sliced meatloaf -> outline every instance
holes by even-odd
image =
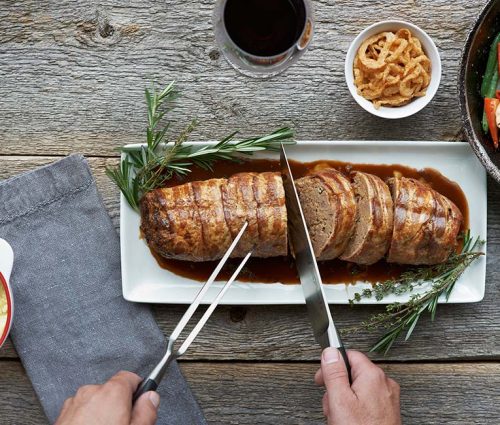
[[[353,233],[356,214],[356,203],[353,190],[348,179],[335,169],[324,169],[299,179],[295,182],[312,242],[316,257],[320,260],[328,260],[336,258],[343,253]]]
[[[371,174],[360,172],[353,172],[353,186],[357,202],[357,207],[356,222],[353,235],[341,257],[342,260],[364,265],[370,265],[375,263],[384,257],[389,247],[393,230],[393,204],[390,191],[387,185],[378,177]]]
[[[392,240],[387,259],[387,262],[416,265],[427,265],[438,264],[446,261],[451,253],[456,247],[458,234],[462,225],[463,217],[456,205],[447,198],[417,180],[402,177],[390,179],[388,183],[391,190],[394,206],[394,227]]]
[[[286,255],[288,251],[288,243],[287,238],[280,237],[287,234],[287,215],[284,189],[281,174],[272,172],[256,173],[253,179],[253,188],[255,199],[257,203],[257,211],[256,211],[260,243],[259,246],[261,257],[275,257],[277,252],[281,255]]]
[[[232,240],[230,231],[226,221],[223,207],[221,187],[226,184],[226,179],[212,179],[204,181],[195,181],[190,184],[192,188],[201,226],[202,238],[207,260],[214,260],[220,258],[221,246],[229,247]]]
[[[256,243],[256,241],[260,241],[257,216],[257,203],[253,191],[253,180],[255,173],[240,173],[230,177],[222,188],[222,196],[226,221],[230,229],[233,240],[237,235],[245,222],[248,221],[248,226],[243,237],[240,241],[234,252],[234,257],[239,257],[245,255]]]
[[[210,261],[220,259],[224,254],[244,223],[248,220],[249,225],[232,256],[239,257],[245,255],[253,247],[253,256],[260,257],[283,256],[287,255],[287,219],[283,184],[279,173],[239,173],[227,179],[212,179],[204,181],[197,181],[170,188],[156,189],[146,194],[141,201],[141,230],[149,246],[162,257],[190,261]]]

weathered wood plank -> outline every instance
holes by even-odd
[[[0,362],[0,414],[1,422],[6,425],[23,424],[30,425],[47,424],[46,420],[41,407],[32,387],[21,364],[17,362],[5,362]]]
[[[294,126],[300,139],[453,139],[461,127],[456,89],[460,52],[468,30],[483,3],[460,0],[452,2],[425,0],[405,2],[341,1],[315,1],[316,31],[312,47],[298,63],[282,75],[267,81],[254,80],[236,73],[221,56],[214,40],[211,19],[214,2],[210,0],[136,1],[60,1],[34,2],[27,0],[12,2],[3,0],[0,9],[0,99],[0,154],[60,154],[78,151],[91,155],[116,155],[115,147],[144,139],[145,110],[142,91],[154,80],[162,84],[176,78],[184,95],[171,115],[177,131],[193,117],[198,117],[202,124],[192,138],[201,140],[219,138],[239,128],[244,135],[261,134],[286,124]],[[411,118],[388,123],[363,111],[350,96],[344,80],[344,57],[350,42],[365,27],[379,18],[382,9],[384,16],[406,19],[422,26],[434,39],[440,49],[443,62],[443,78],[439,92],[429,108]]]
[[[422,320],[409,343],[397,346],[386,359],[402,360],[500,359],[500,349],[498,345],[500,314],[498,307],[500,300],[500,277],[496,271],[495,265],[500,259],[500,186],[490,183],[489,196],[489,215],[487,287],[485,300],[477,304],[440,306],[436,322],[431,324],[427,318]],[[189,359],[224,359],[285,361],[290,360],[316,360],[320,351],[313,339],[305,308],[301,306],[262,306],[258,307],[219,307],[188,353]],[[90,158],[90,163],[105,203],[117,227],[119,223],[119,206],[118,193],[104,174],[104,165],[114,163],[115,159]],[[44,157],[0,157],[0,180],[56,159]],[[333,312],[340,327],[351,326],[380,309],[366,306],[352,309],[346,306],[333,306]],[[171,331],[185,310],[184,306],[159,306],[154,307],[158,321],[166,335]],[[344,338],[351,348],[366,351],[374,341],[374,336],[364,333]],[[17,357],[9,342],[0,352],[0,357]]]
[[[321,407],[322,390],[314,385],[313,377],[318,365],[301,363],[289,364],[206,363],[184,362],[181,366],[210,423],[221,425],[230,424],[324,424]],[[494,424],[500,416],[500,403],[498,389],[500,382],[500,364],[434,364],[382,365],[388,374],[400,383],[402,394],[401,400],[403,421],[406,425],[421,424],[431,425],[456,424]],[[0,416],[4,425],[20,423],[30,425],[47,424],[39,404],[21,365],[16,362],[0,362]]]
[[[214,139],[240,128],[244,136],[267,132],[283,125],[293,125],[299,139],[455,139],[461,128],[456,88],[460,52],[467,32],[483,3],[464,0],[452,2],[425,0],[391,4],[366,0],[320,0],[314,2],[317,24],[314,44],[301,61],[282,75],[267,81],[253,80],[235,73],[222,57],[214,41],[211,25],[213,1],[175,0],[169,2],[139,1],[53,1],[0,1],[0,179],[51,161],[46,155],[63,155],[74,151],[96,156],[116,156],[116,146],[144,140],[145,111],[142,91],[152,80],[164,84],[175,77],[184,95],[171,115],[174,133],[195,116],[202,122],[192,140]],[[423,27],[434,38],[443,58],[443,80],[437,96],[428,108],[413,117],[389,123],[363,112],[350,97],[343,76],[343,62],[349,43],[360,30],[377,19],[383,9],[384,15],[409,20]],[[323,423],[320,406],[321,392],[312,385],[313,364],[187,362],[182,366],[212,424]],[[473,424],[496,423],[500,415],[498,398],[499,364],[387,365],[388,372],[402,383],[404,424]],[[222,307],[217,311],[190,351],[188,359],[265,361],[316,360],[320,350],[314,343],[304,307],[250,307]],[[500,359],[500,350],[495,343],[499,335],[499,278],[493,269],[498,261],[500,188],[490,185],[489,246],[486,300],[481,304],[441,307],[437,323],[422,322],[409,344],[397,348],[386,358],[396,360],[447,360]],[[0,423],[46,424],[45,420],[21,365],[14,360],[0,361]],[[92,158],[90,162],[114,225],[119,226],[118,194],[104,175],[104,165],[115,159]],[[184,311],[184,306],[155,306],[155,313],[164,332],[168,334]],[[352,325],[378,309],[333,307],[340,326]],[[366,351],[373,337],[363,334],[345,338],[352,347]],[[0,358],[17,357],[10,342],[0,352]],[[24,155],[18,158],[3,155]]]

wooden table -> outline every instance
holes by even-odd
[[[217,139],[239,128],[242,135],[258,135],[287,124],[295,127],[298,139],[460,140],[461,126],[456,86],[460,54],[467,33],[482,5],[480,1],[459,1],[413,0],[391,5],[387,2],[364,0],[315,1],[316,31],[313,45],[303,58],[285,73],[268,81],[252,80],[236,73],[226,62],[214,42],[211,19],[214,2],[205,0],[147,1],[136,0],[19,2],[0,1],[0,180],[74,152],[86,154],[115,227],[119,226],[119,192],[104,175],[104,166],[117,163],[117,146],[145,140],[145,111],[143,91],[153,80],[163,84],[175,78],[184,95],[171,115],[175,132],[195,116],[202,122],[191,139]],[[220,307],[180,365],[212,424],[322,424],[321,391],[312,383],[320,351],[314,341],[304,307]],[[495,270],[500,260],[500,187],[489,180],[488,271],[486,297],[480,304],[441,306],[435,324],[424,318],[408,344],[398,344],[387,357],[372,356],[402,386],[402,409],[405,424],[494,424],[500,421],[500,364],[499,327],[500,277]],[[365,113],[352,100],[345,85],[343,62],[350,41],[362,28],[384,17],[401,17],[422,26],[434,38],[443,58],[443,78],[439,92],[429,107],[414,117],[390,123]],[[4,424],[46,424],[44,415],[11,343],[0,351],[0,422]],[[339,326],[353,325],[380,308],[333,307]],[[184,306],[155,306],[155,313],[161,328],[168,333],[184,311]],[[350,347],[367,351],[375,335],[364,334],[346,338]]]

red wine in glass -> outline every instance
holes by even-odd
[[[227,59],[236,69],[248,75],[259,77],[265,77],[279,73],[298,59],[308,45],[312,38],[313,28],[312,11],[308,0],[218,0],[214,16],[214,22],[217,41]]]
[[[252,55],[264,57],[274,56],[285,52],[297,42],[305,26],[305,7],[303,1],[291,0],[227,0],[224,12],[224,21],[228,35],[239,48]]]

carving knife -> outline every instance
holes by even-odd
[[[351,381],[351,372],[347,354],[333,320],[324,292],[322,281],[304,216],[291,170],[283,144],[281,144],[280,155],[280,164],[285,193],[288,218],[288,230],[298,272],[315,338],[322,348],[335,347],[340,351],[346,366],[350,383]]]

